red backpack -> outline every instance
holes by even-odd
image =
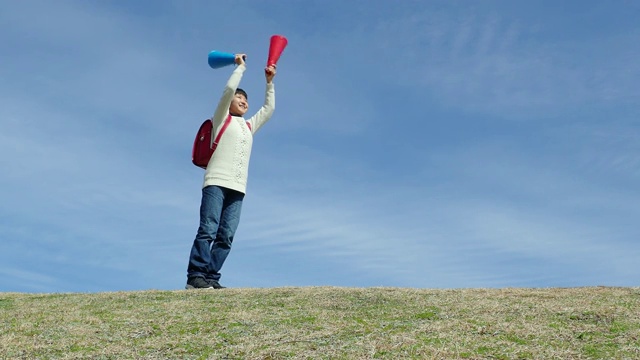
[[[213,124],[210,119],[205,120],[200,127],[195,138],[192,151],[192,163],[201,168],[206,169],[206,168],[213,153],[216,149],[221,137],[232,120],[230,113],[225,120],[223,126],[213,142],[211,142]],[[249,122],[246,122],[247,126],[251,129]]]

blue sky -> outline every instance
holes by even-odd
[[[248,91],[252,114],[263,101],[264,66],[271,34],[284,34],[290,42],[280,60],[276,82],[277,109],[271,121],[256,135],[241,222],[220,282],[229,287],[315,286],[448,288],[513,287],[638,286],[640,277],[640,46],[640,5],[632,1],[481,1],[175,1],[0,1],[0,292],[88,292],[184,288],[189,250],[197,229],[203,171],[191,164],[191,144],[201,122],[212,114],[232,67],[213,70],[205,59],[210,50],[248,53],[248,68],[240,86]]]

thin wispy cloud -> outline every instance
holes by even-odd
[[[615,102],[634,102],[640,95],[636,82],[640,77],[640,66],[636,60],[640,55],[635,45],[640,37],[637,29],[624,33],[611,33],[595,38],[589,36],[553,39],[552,30],[539,23],[525,23],[520,16],[502,15],[494,9],[450,5],[444,10],[435,10],[425,5],[402,12],[399,16],[380,20],[375,26],[345,34],[338,42],[352,45],[354,54],[372,60],[366,62],[363,73],[379,66],[382,77],[400,86],[409,83],[448,105],[461,109],[520,119],[525,118],[547,117],[574,111],[580,106],[589,106],[593,104],[611,105]]]

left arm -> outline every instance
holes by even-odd
[[[254,115],[248,120],[251,125],[252,133],[255,134],[271,117],[275,109],[275,87],[273,83],[273,79],[276,73],[275,65],[269,67],[265,69],[266,84],[265,97],[265,101],[263,105],[258,112]]]

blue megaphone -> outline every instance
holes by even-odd
[[[213,50],[208,55],[208,63],[211,68],[215,69],[230,65],[235,64],[235,54],[231,53],[224,52]]]

